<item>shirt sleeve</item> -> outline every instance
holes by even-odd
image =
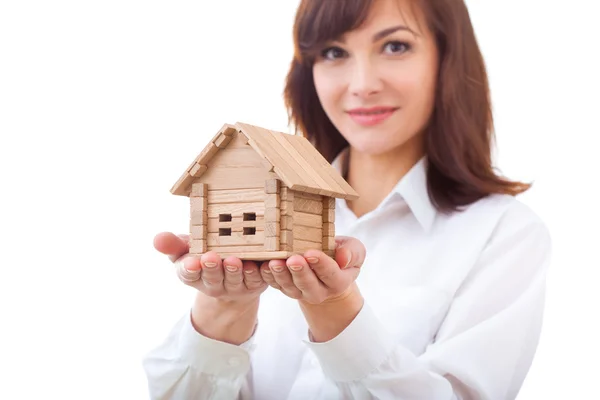
[[[539,338],[544,307],[545,283],[551,255],[551,239],[546,226],[537,218],[523,218],[523,213],[515,212],[502,219],[476,264],[455,294],[447,314],[437,333],[435,341],[421,355],[416,355],[395,341],[375,314],[367,302],[352,323],[337,337],[325,343],[305,342],[319,360],[325,375],[336,384],[345,399],[434,399],[439,400],[464,399],[512,399],[516,398],[532,362]]]
[[[235,399],[244,400],[248,398],[248,379],[250,368],[250,356],[253,349],[254,333],[248,341],[238,346],[208,338],[195,331],[191,322],[191,316],[188,312],[175,325],[163,343],[148,353],[143,360],[143,367],[147,377],[150,399],[155,400],[194,399],[198,400],[211,399]]]

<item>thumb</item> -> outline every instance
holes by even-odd
[[[161,232],[155,236],[153,243],[156,250],[168,256],[171,261],[175,262],[189,251],[189,245],[186,234],[178,236],[170,232]]]

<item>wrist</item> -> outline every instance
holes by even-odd
[[[199,292],[193,305],[191,313],[191,319],[192,325],[197,332],[212,339],[238,345],[243,343],[251,337],[254,331],[257,320],[257,316],[259,304],[259,298],[248,301],[234,301],[217,299],[205,295]]]
[[[311,335],[311,339],[316,342],[325,342],[334,338],[347,328],[356,317],[364,305],[364,300],[357,286],[354,283],[348,290],[319,304],[312,304],[300,301],[300,307],[307,321]]]

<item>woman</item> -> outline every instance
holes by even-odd
[[[416,1],[402,0],[350,0],[342,1],[302,0],[294,27],[296,50],[284,91],[292,120],[361,195],[355,202],[336,201],[337,248],[334,260],[316,250],[259,265],[208,252],[199,259],[186,256],[186,238],[163,232],[156,237],[154,246],[177,262],[179,278],[199,291],[191,311],[183,317],[163,344],[148,355],[144,363],[152,399],[514,399],[527,373],[537,345],[542,320],[545,280],[550,258],[550,237],[544,222],[514,197],[530,186],[496,176],[491,164],[492,119],[486,72],[463,0]]]

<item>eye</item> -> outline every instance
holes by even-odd
[[[342,49],[338,47],[330,47],[321,51],[321,58],[328,60],[333,60],[341,58],[345,56],[346,52]]]
[[[390,41],[392,42],[387,42],[384,46],[384,51],[386,51],[392,54],[401,54],[410,50],[411,48],[410,44],[406,43],[407,42],[395,41]]]

